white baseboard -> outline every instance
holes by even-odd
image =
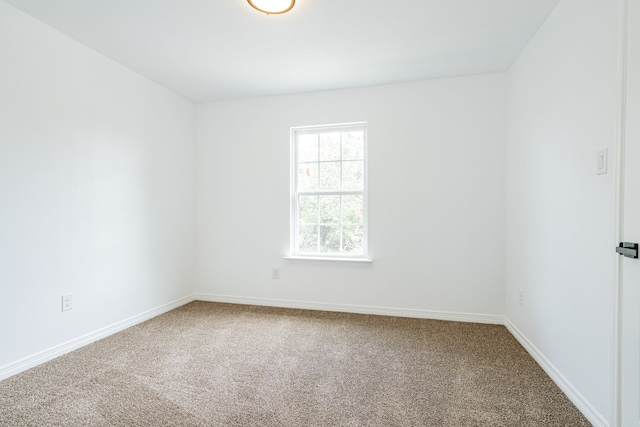
[[[58,357],[103,338],[145,321],[190,302],[194,300],[194,296],[190,295],[128,318],[61,344],[55,346],[19,360],[0,367],[0,380],[2,380]]]
[[[504,324],[509,331],[542,368],[580,411],[595,427],[608,427],[609,423],[577,390],[562,374],[515,326],[506,316]]]
[[[213,294],[204,294],[200,293],[194,295],[195,300],[216,302],[290,308],[353,313],[416,318],[476,323],[495,324],[504,324],[504,317],[500,315],[477,314],[413,309],[392,308],[386,307],[323,303],[302,301],[272,299]]]

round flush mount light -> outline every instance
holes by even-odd
[[[296,0],[247,0],[250,5],[257,10],[266,14],[282,14],[287,12],[291,10],[294,6]]]

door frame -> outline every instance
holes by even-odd
[[[622,257],[613,251],[614,247],[623,240],[624,224],[624,185],[625,171],[624,167],[625,153],[627,74],[627,53],[628,43],[629,9],[630,0],[620,0],[618,4],[618,24],[617,47],[615,114],[614,169],[615,178],[614,203],[614,242],[612,242],[612,254],[615,258],[614,267],[614,307],[613,364],[612,387],[612,426],[620,426],[622,415],[621,383],[622,375],[622,309],[621,288],[623,284],[622,275]]]

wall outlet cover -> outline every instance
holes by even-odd
[[[61,297],[62,311],[68,311],[72,309],[73,307],[73,295],[74,294],[71,293],[67,294],[63,294]]]

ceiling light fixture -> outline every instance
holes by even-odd
[[[287,12],[293,8],[296,0],[247,0],[250,5],[255,9],[268,15],[271,14],[282,14]]]

